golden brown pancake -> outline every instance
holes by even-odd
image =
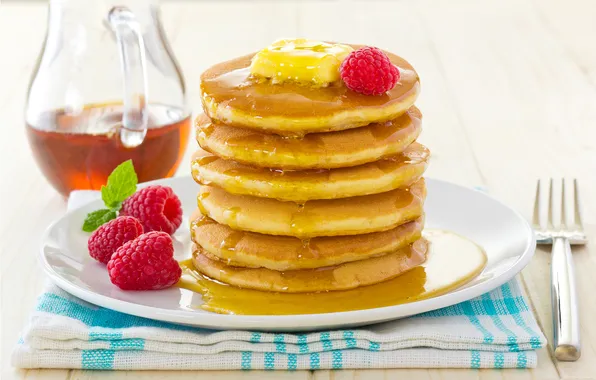
[[[399,56],[386,52],[393,64],[397,66],[400,72],[400,79],[394,88],[379,97],[360,94],[348,89],[340,82],[322,88],[318,88],[298,83],[286,83],[273,85],[268,81],[251,78],[249,67],[254,53],[212,66],[201,75],[201,88],[203,108],[210,118],[229,125],[265,130],[287,135],[303,135],[307,133],[344,130],[393,119],[402,114],[413,105],[419,92],[419,78],[411,65]],[[350,45],[356,49],[362,45]]]
[[[294,237],[266,235],[250,232],[234,230],[207,217],[202,216],[197,212],[191,225],[191,231],[192,241],[214,256],[230,265],[244,267],[257,268],[262,267],[278,271],[325,267],[365,259],[395,251],[411,243],[420,238],[424,223],[423,217],[399,226],[390,230],[360,235],[337,236],[331,237],[319,237],[303,240]]]
[[[196,119],[197,139],[202,148],[220,157],[259,167],[291,169],[314,169],[348,167],[376,161],[380,158],[398,154],[407,148],[421,133],[421,112],[413,106],[406,113],[395,119],[382,123],[376,123],[363,127],[338,132],[318,133],[309,134],[301,138],[290,138],[255,130],[233,127],[212,121],[203,114]]]
[[[424,239],[419,239],[413,243],[391,253],[376,257],[323,268],[286,271],[279,271],[263,268],[251,268],[235,267],[227,265],[198,246],[193,247],[193,262],[197,270],[211,278],[237,287],[268,291],[294,293],[345,290],[377,283],[396,277],[421,264],[425,261],[429,243]]]
[[[300,237],[354,235],[387,230],[422,216],[424,199],[426,194],[424,179],[420,179],[407,189],[398,189],[383,193],[356,197],[328,200],[313,200],[300,204],[293,202],[243,195],[234,195],[214,186],[201,186],[198,198],[198,205],[202,214],[210,217],[219,223],[228,225],[234,229],[273,235],[282,235]]]
[[[422,176],[426,168],[429,156],[428,148],[414,142],[403,153],[382,159],[375,162],[348,168],[297,171],[285,170],[276,170],[255,167],[224,159],[203,151],[195,153],[192,164],[192,175],[199,184],[217,186],[233,194],[250,195],[275,199],[302,202],[313,199],[332,199],[380,193],[409,186]]]

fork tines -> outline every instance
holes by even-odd
[[[565,179],[561,179],[560,210],[560,220],[559,224],[555,226],[553,217],[555,206],[553,186],[553,180],[552,177],[549,181],[546,209],[547,213],[546,228],[541,222],[541,212],[544,208],[541,193],[541,180],[537,181],[536,193],[535,197],[533,217],[533,224],[536,234],[538,243],[550,243],[553,237],[561,236],[569,239],[572,244],[586,244],[586,237],[584,233],[579,203],[579,193],[577,179],[573,179],[573,197],[572,208],[573,220],[570,228],[568,225],[568,209],[566,199],[566,183]]]

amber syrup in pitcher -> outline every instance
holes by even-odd
[[[115,167],[124,161],[132,159],[139,181],[143,182],[172,176],[178,168],[186,149],[190,131],[190,116],[183,110],[160,104],[149,104],[148,131],[142,143],[134,148],[128,148],[121,142],[120,133],[122,114],[122,104],[101,104],[99,105],[87,105],[79,112],[69,112],[58,110],[42,114],[36,122],[27,123],[27,134],[35,158],[44,175],[56,190],[66,197],[72,190],[85,189],[100,189],[106,182],[109,175]]]

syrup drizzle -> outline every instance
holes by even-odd
[[[472,241],[451,232],[438,230],[427,230],[424,235],[431,243],[431,249],[425,263],[397,277],[378,284],[357,288],[352,290],[314,293],[285,293],[265,292],[247,289],[236,288],[208,278],[196,271],[190,259],[180,263],[183,270],[183,279],[178,283],[179,287],[197,292],[202,295],[202,304],[183,305],[193,310],[199,307],[212,312],[231,314],[267,315],[303,314],[335,312],[391,306],[433,297],[449,292],[472,281],[480,275],[486,264],[487,258],[483,249]]]
[[[334,151],[339,141],[353,140],[351,136],[366,140],[364,146],[371,147],[387,146],[395,143],[399,143],[406,138],[411,137],[419,128],[420,120],[413,110],[391,121],[380,123],[374,123],[370,125],[352,130],[322,133],[312,133],[301,136],[286,136],[274,135],[252,130],[240,130],[233,127],[216,124],[210,121],[203,121],[199,119],[198,126],[199,138],[209,144],[208,140],[213,134],[218,126],[224,130],[230,130],[226,134],[232,135],[226,137],[223,143],[224,147],[251,153],[256,156],[272,156],[277,153],[287,155],[291,155],[298,152],[321,156]],[[227,136],[221,133],[222,137]]]
[[[223,239],[220,246],[220,249],[228,252],[234,252],[238,244],[244,237],[245,233],[242,231],[236,231],[234,230]]]
[[[335,83],[323,88],[303,85],[290,82],[272,85],[269,81],[264,81],[251,76],[249,67],[251,62],[251,56],[240,57],[232,61],[216,65],[203,74],[201,82],[201,90],[206,103],[212,98],[216,103],[260,117],[283,114],[287,117],[300,117],[318,115],[324,115],[345,110],[372,107],[383,107],[398,103],[418,92],[419,86],[419,78],[410,65],[401,58],[389,53],[392,62],[400,69],[400,81],[396,86],[385,94],[378,96],[367,96],[349,90],[340,83]]]
[[[367,174],[374,168],[378,169],[385,174],[392,174],[399,170],[407,170],[407,166],[412,166],[426,163],[429,156],[428,149],[417,145],[401,153],[394,155],[382,158],[377,161],[370,163],[348,168],[326,169],[294,170],[288,170],[273,168],[261,168],[233,162],[229,162],[214,155],[201,156],[192,163],[200,177],[201,168],[207,169],[212,163],[220,161],[225,168],[220,173],[227,177],[231,177],[240,182],[249,179],[263,181],[271,180],[269,185],[275,185],[274,181],[286,181],[290,183],[297,181],[320,182],[327,182],[332,179],[340,180],[343,179],[358,179]],[[216,172],[220,169],[214,169]]]
[[[243,210],[239,207],[229,207],[223,211],[223,217],[225,224],[229,225],[231,228],[238,229],[238,214]]]
[[[377,233],[373,238],[375,242],[371,242],[366,238],[349,238],[345,240],[335,237],[328,238],[324,237],[306,238],[302,239],[286,236],[267,236],[263,245],[263,237],[259,234],[250,232],[233,230],[227,226],[220,225],[211,218],[204,216],[194,215],[198,220],[191,223],[191,240],[200,246],[227,248],[231,250],[221,249],[211,253],[223,259],[229,258],[241,265],[253,267],[263,266],[281,270],[305,269],[333,265],[338,262],[356,260],[358,256],[363,254],[371,257],[383,252],[409,244],[420,238],[423,221],[420,219],[402,226],[396,229]],[[244,245],[238,250],[239,241],[244,241]],[[225,242],[219,241],[221,234],[225,236]],[[215,229],[203,227],[215,224]],[[340,251],[336,249],[338,244],[343,247]]]
[[[209,215],[206,208],[205,207],[203,202],[210,194],[211,193],[207,191],[203,191],[198,195],[197,200],[197,205],[201,214],[207,216]]]
[[[261,218],[259,209],[252,206],[251,197],[226,193],[222,189],[216,188],[203,187],[197,199],[199,210],[203,215],[208,215],[220,223],[228,225],[232,228],[262,233],[296,236],[302,238],[314,236],[332,236],[338,234],[329,225],[350,218],[355,222],[342,231],[344,235],[355,234],[351,231],[358,227],[360,231],[367,231],[372,232],[395,227],[399,223],[404,223],[419,217],[422,211],[423,193],[418,193],[424,191],[424,183],[420,180],[414,185],[417,191],[413,192],[409,189],[397,189],[382,193],[348,198],[311,200],[301,203],[259,198],[253,202],[267,202],[270,211],[268,224],[254,224],[255,220]],[[359,220],[378,218],[372,225],[359,227],[355,224]],[[217,202],[212,201],[207,208],[204,200],[211,194],[215,194]],[[216,214],[210,215],[210,209]]]

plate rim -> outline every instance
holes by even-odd
[[[251,315],[219,314],[206,311],[199,313],[189,310],[172,310],[116,299],[79,286],[62,277],[48,262],[44,253],[52,230],[59,222],[94,200],[68,211],[51,223],[44,231],[38,253],[38,259],[45,273],[59,288],[72,295],[92,304],[127,314],[172,323],[182,324],[217,330],[256,329],[263,331],[312,331],[332,326],[339,327],[371,324],[398,319],[454,305],[471,299],[499,287],[513,278],[529,263],[535,252],[536,244],[535,235],[527,220],[517,211],[496,198],[483,191],[443,180],[425,177],[427,181],[455,187],[459,190],[475,192],[497,203],[511,212],[520,220],[528,238],[523,252],[512,266],[500,275],[471,287],[456,289],[442,295],[409,303],[370,309],[314,314],[276,315]],[[193,178],[189,176],[180,176],[141,183],[139,187],[149,186],[155,184],[168,185],[172,182]]]

